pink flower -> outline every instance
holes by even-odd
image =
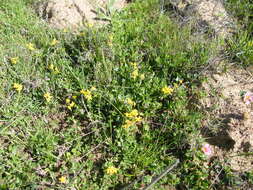
[[[204,144],[201,149],[204,153],[204,154],[208,156],[212,155],[212,149],[210,145],[208,144]]]
[[[253,93],[249,92],[245,92],[247,93],[244,95],[244,102],[248,105],[253,102]]]

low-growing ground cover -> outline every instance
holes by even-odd
[[[89,25],[75,34],[67,30],[59,31],[51,29],[36,17],[31,8],[31,1],[3,0],[0,4],[1,37],[0,42],[0,148],[0,181],[1,189],[121,189],[125,187],[132,189],[139,189],[152,181],[152,177],[159,174],[168,166],[172,165],[176,159],[180,160],[178,167],[156,184],[155,189],[179,188],[184,189],[211,189],[214,185],[209,179],[209,172],[206,160],[210,151],[206,145],[202,147],[203,140],[199,137],[202,115],[197,105],[198,100],[202,95],[199,86],[202,77],[200,73],[205,68],[209,58],[215,51],[215,43],[202,35],[203,40],[195,40],[190,26],[179,27],[176,22],[170,19],[162,9],[161,2],[157,0],[137,1],[130,4],[128,8],[120,13],[114,13],[111,17],[111,23],[100,29]]]

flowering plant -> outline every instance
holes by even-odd
[[[248,105],[253,102],[253,93],[251,92],[246,92],[244,95],[244,99],[243,97],[244,102]]]
[[[211,148],[210,144],[204,144],[201,149],[204,153],[205,155],[210,156],[212,155],[213,151],[212,150],[212,146]]]

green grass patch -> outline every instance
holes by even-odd
[[[234,17],[238,26],[238,30],[233,38],[229,41],[228,42],[228,50],[229,54],[233,61],[235,61],[246,67],[250,65],[252,65],[253,61],[253,24],[253,2],[249,0],[242,1],[240,0],[229,0],[225,2],[226,6],[231,15]]]
[[[201,140],[197,137],[202,116],[194,103],[199,98],[198,82],[201,78],[199,72],[205,67],[209,57],[213,51],[211,42],[207,40],[203,42],[195,41],[192,36],[190,27],[180,27],[165,14],[161,14],[159,0],[136,1],[122,12],[113,14],[110,24],[101,28],[83,28],[78,34],[50,29],[37,18],[25,2],[17,0],[5,0],[0,3],[1,40],[0,69],[0,81],[2,85],[0,91],[0,183],[2,189],[71,189],[119,189],[142,177],[144,179],[132,185],[131,189],[137,189],[150,182],[151,178],[161,172],[178,158],[181,165],[157,184],[156,189],[165,189],[163,185],[180,186],[189,189],[208,189],[210,183],[207,179],[208,171],[205,166],[205,158],[200,150]]]

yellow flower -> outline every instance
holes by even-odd
[[[182,84],[183,82],[183,80],[179,80],[179,83]]]
[[[167,86],[163,87],[161,90],[165,95],[169,95],[172,94],[173,90],[173,89]]]
[[[48,69],[53,71],[54,69],[54,65],[52,64],[51,63],[48,67]]]
[[[128,104],[132,106],[135,106],[136,104],[134,101],[129,98],[126,99],[127,103]]]
[[[135,123],[135,122],[130,120],[126,120],[124,125],[122,127],[126,129],[136,124]]]
[[[72,97],[74,100],[78,98],[76,97],[78,96],[74,95]]]
[[[55,66],[53,73],[55,74],[59,74],[60,72],[58,68],[56,67]]]
[[[51,63],[48,67],[49,71],[50,70],[55,74],[59,74],[60,72],[58,68],[52,64]]]
[[[141,80],[144,80],[145,79],[145,75],[143,74],[141,74],[140,77]]]
[[[71,109],[76,105],[75,102],[71,101],[73,102],[69,103],[69,105],[67,105],[67,107],[69,110],[73,110]]]
[[[23,88],[22,84],[15,83],[14,82],[13,87],[17,92],[21,92]]]
[[[139,115],[138,110],[135,109],[130,112],[126,113],[125,112],[125,116],[129,118],[135,118]]]
[[[84,96],[88,101],[92,100],[92,95],[90,90],[81,90],[80,93],[84,95]]]
[[[66,183],[67,181],[66,177],[64,176],[62,176],[58,179],[60,183]]]
[[[71,100],[68,98],[66,98],[65,102],[67,103],[65,104],[70,104]]]
[[[135,117],[133,121],[136,122],[134,123],[141,122],[142,121],[142,117],[138,117],[140,116],[136,117]]]
[[[113,166],[111,166],[109,167],[105,170],[108,175],[112,175],[117,173],[118,171],[118,169]]]
[[[29,42],[26,46],[29,50],[34,51],[35,49],[34,44],[30,43]]]
[[[142,118],[140,117],[134,117],[136,118],[132,118],[132,120],[126,120],[123,126],[122,125],[123,128],[127,129],[132,126],[133,126],[137,123],[142,121]]]
[[[131,62],[130,65],[132,65],[135,69],[139,69],[138,68],[137,66],[139,65],[135,62]]]
[[[10,62],[13,64],[16,64],[18,61],[18,57],[12,57],[14,58],[10,58]]]
[[[47,93],[45,93],[43,97],[45,98],[47,102],[50,102],[53,97],[52,96],[48,91]]]
[[[139,114],[137,110],[135,109],[130,112],[126,113],[125,112],[125,116],[129,119],[127,119],[122,127],[126,129],[130,127],[131,126],[133,126],[137,123],[142,121],[142,117],[138,116]]]
[[[91,89],[91,91],[96,91],[97,90],[96,87],[92,86]]]
[[[131,78],[136,79],[138,75],[138,69],[135,69],[131,74]]]
[[[55,39],[53,39],[50,44],[52,46],[54,46],[59,43],[59,41]]]

